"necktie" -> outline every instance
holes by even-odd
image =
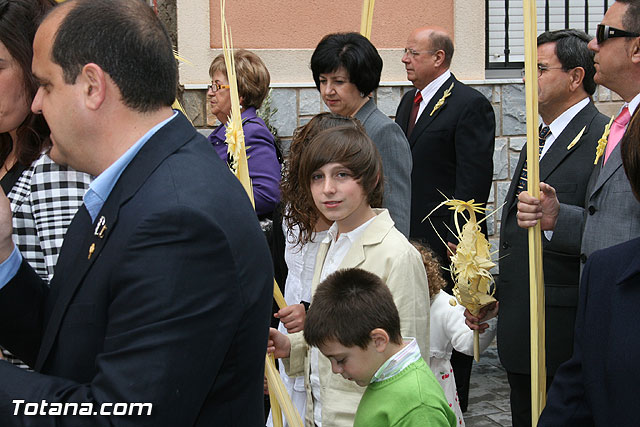
[[[407,137],[409,137],[414,129],[417,116],[422,100],[423,99],[420,91],[418,90],[415,95],[409,119],[407,130]]]
[[[618,144],[622,138],[625,132],[626,127],[630,120],[630,113],[626,105],[622,110],[619,115],[614,121],[611,127],[605,152],[604,162],[605,164],[613,150]]]
[[[519,179],[518,184],[516,191],[516,197],[523,191],[525,191],[527,187],[527,161],[525,160]],[[541,154],[543,150],[547,138],[551,133],[549,126],[545,126],[540,129],[539,134],[539,154]]]

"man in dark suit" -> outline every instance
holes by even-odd
[[[637,369],[629,363],[637,351],[638,347],[628,326],[637,324],[637,272],[638,260],[627,251],[637,251],[637,239],[640,235],[640,205],[622,166],[621,140],[638,141],[636,118],[630,124],[633,134],[623,138],[631,117],[637,116],[637,108],[640,103],[640,3],[636,0],[617,0],[607,11],[588,47],[595,52],[596,82],[619,94],[626,103],[612,124],[606,147],[594,156],[597,163],[588,185],[584,208],[559,203],[554,187],[541,182],[541,196],[539,201],[524,192],[518,198],[518,224],[523,227],[534,226],[539,220],[542,230],[554,230],[553,240],[572,242],[567,236],[581,233],[582,239],[578,248],[567,248],[562,250],[579,250],[582,264],[587,262],[581,279],[580,294],[572,358],[558,369],[549,392],[547,406],[540,419],[540,425],[633,425],[633,417],[628,411],[636,402]],[[593,253],[614,245],[619,245],[605,251]]]
[[[593,54],[587,47],[590,38],[585,32],[574,30],[560,30],[541,34],[538,38],[538,111],[543,120],[540,129],[540,179],[555,187],[560,202],[583,208],[588,179],[594,166],[593,161],[597,144],[609,119],[600,114],[588,97],[595,91]],[[526,146],[522,151],[503,207],[500,234],[500,274],[497,288],[500,310],[498,329],[498,348],[501,361],[507,372],[511,390],[511,411],[514,426],[531,426],[531,418],[528,238],[527,231],[517,226],[517,195],[526,188]],[[555,248],[557,242],[548,231],[543,236],[543,264],[546,300],[546,347],[547,387],[551,384],[556,368],[572,355],[573,329],[578,298],[578,288],[580,268],[579,251],[569,252]],[[576,241],[573,246],[579,246],[580,233],[570,237]]]
[[[442,207],[431,215],[431,223],[422,219],[447,197],[467,201],[473,199],[484,206],[489,196],[493,174],[493,157],[495,133],[495,117],[491,104],[482,94],[458,81],[449,71],[454,49],[451,37],[441,28],[420,28],[413,31],[408,39],[402,61],[405,65],[408,78],[417,89],[408,91],[401,100],[396,115],[396,121],[406,134],[412,151],[413,164],[411,187],[412,191],[410,229],[410,237],[424,242],[437,253],[443,263],[448,264],[449,254],[439,235],[454,252],[458,240],[448,229],[455,230],[452,213],[447,207]],[[462,410],[466,410],[471,359],[454,351],[452,359]],[[482,222],[482,228],[486,235],[486,223]],[[457,358],[462,358],[464,362],[458,363]]]
[[[623,169],[619,143],[631,118],[640,103],[640,61],[638,52],[640,48],[640,4],[634,0],[621,0],[614,3],[608,10],[598,28],[597,36],[589,42],[589,48],[595,52],[594,58],[596,71],[594,81],[619,94],[625,102],[618,116],[613,122],[606,146],[601,153],[594,153],[594,160],[597,164],[588,184],[584,207],[559,203],[555,187],[541,182],[541,200],[533,198],[525,191],[518,196],[518,224],[525,228],[533,226],[540,220],[541,230],[553,230],[553,239],[557,239],[559,249],[566,252],[580,251],[580,260],[583,265],[592,252],[624,242],[640,236],[640,204],[634,197],[628,180]],[[571,236],[582,235],[581,241],[577,242]]]
[[[139,426],[259,425],[264,422],[262,388],[273,281],[267,246],[245,191],[204,138],[198,134],[183,115],[170,109],[175,93],[177,73],[170,40],[162,24],[143,1],[120,0],[103,2],[83,0],[67,2],[52,11],[38,30],[34,44],[33,72],[41,84],[31,109],[43,113],[52,130],[52,159],[97,176],[68,230],[50,289],[21,258],[11,241],[11,216],[6,198],[0,200],[0,342],[36,370],[30,373],[0,361],[0,426],[134,425]]]

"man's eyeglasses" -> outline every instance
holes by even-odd
[[[549,67],[539,64],[537,66],[537,73],[539,78],[544,72],[551,70],[558,69],[563,69],[564,71],[564,67]],[[524,67],[521,71],[522,78],[523,77],[525,76],[525,71]]]
[[[607,40],[611,38],[620,37],[640,37],[640,34],[623,30],[608,26],[609,25],[598,24],[596,32],[596,40],[599,45],[603,43]]]
[[[404,48],[405,49],[403,51],[404,55],[408,55],[412,57],[415,57],[420,55],[421,54],[426,53],[433,54],[437,52],[437,50],[417,51],[413,49],[409,48]]]
[[[209,92],[210,90],[212,93],[216,93],[218,90],[223,89],[227,89],[231,87],[228,85],[220,84],[216,83],[212,83],[212,84],[207,86]]]

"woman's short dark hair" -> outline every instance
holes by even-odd
[[[249,50],[239,49],[234,52],[234,58],[238,88],[239,97],[243,98],[242,105],[246,108],[251,107],[260,108],[269,91],[270,77],[269,71],[260,57]],[[211,77],[219,71],[227,75],[226,65],[224,59],[224,55],[220,53],[212,62],[210,66],[209,73]]]
[[[354,84],[364,96],[376,89],[379,85],[383,62],[377,50],[367,38],[358,33],[352,32],[348,33],[335,33],[327,35],[320,41],[311,57],[311,68],[316,86],[320,90],[319,75],[336,71],[340,68],[344,68],[349,73],[349,81]]]
[[[377,328],[385,330],[389,336],[391,343],[402,344],[401,328],[399,314],[391,293],[389,289],[379,277],[372,273],[358,268],[352,268],[337,271],[326,278],[318,287],[305,320],[304,331],[305,340],[311,345],[316,347],[325,344],[329,341],[334,340],[346,347],[359,347],[365,350],[371,341],[370,333]]]
[[[5,46],[11,56],[21,69],[25,96],[29,104],[33,99],[39,87],[31,71],[31,66],[33,54],[33,40],[40,21],[45,12],[56,4],[53,0],[0,0],[0,40]],[[48,143],[49,129],[42,115],[35,114],[30,111],[17,129],[16,152],[18,162],[27,167],[37,159]],[[13,146],[12,138],[8,133],[0,134],[0,164],[4,163],[7,157],[11,153]]]
[[[381,157],[375,145],[362,128],[355,128],[351,126],[338,126],[320,132],[311,140],[302,154],[298,174],[298,180],[300,184],[300,203],[314,209],[315,207],[310,188],[312,173],[328,163],[339,163],[350,170],[353,174],[353,178],[357,180],[367,195],[367,201],[371,207],[381,207],[383,198],[383,169]],[[313,232],[315,222],[301,224],[309,234]]]

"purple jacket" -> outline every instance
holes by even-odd
[[[281,170],[276,153],[274,138],[266,126],[263,120],[256,115],[255,107],[249,107],[242,114],[245,143],[247,150],[249,174],[252,181],[256,213],[262,215],[272,213],[280,199],[279,187],[281,175]],[[220,125],[208,137],[222,160],[227,162],[227,146],[225,142],[226,126]]]

